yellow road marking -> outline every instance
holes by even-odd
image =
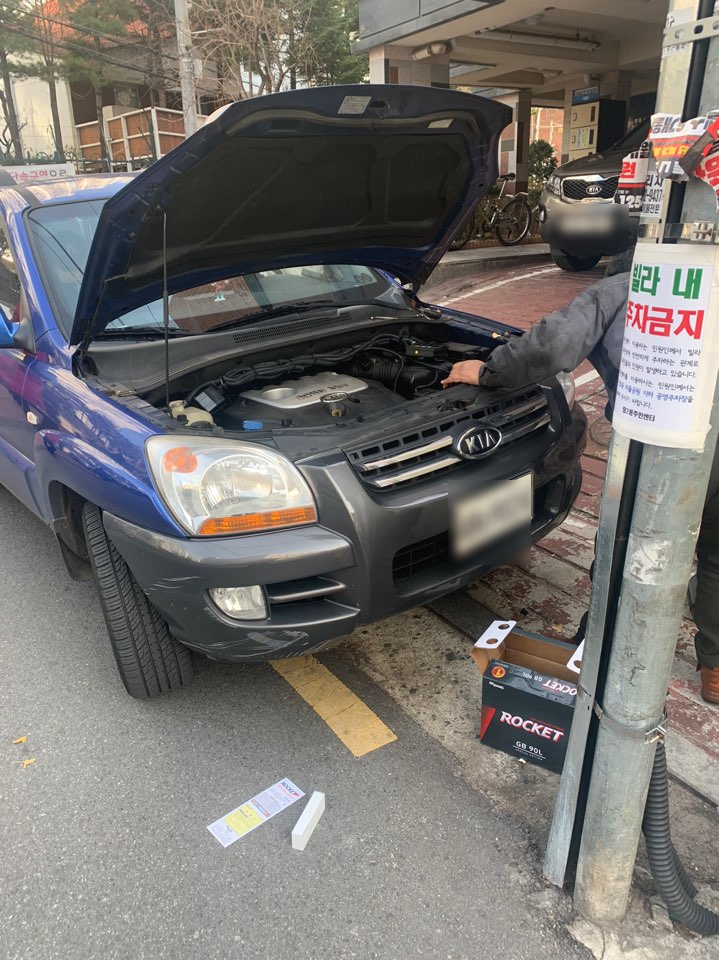
[[[271,665],[299,694],[318,714],[356,758],[397,740],[396,736],[373,711],[327,668],[312,656],[271,661]]]

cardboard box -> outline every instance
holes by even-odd
[[[577,674],[568,668],[567,664],[577,650],[577,646],[519,629],[515,627],[502,644],[493,649],[472,648],[472,656],[483,675],[492,659],[498,659],[522,666],[534,668],[539,672],[564,680],[577,681]]]
[[[486,661],[483,674],[483,694],[480,739],[483,744],[556,772],[562,770],[576,698],[576,675],[565,666],[576,649],[571,645],[514,629],[498,652],[474,649],[479,666]],[[488,659],[499,655],[501,659]]]

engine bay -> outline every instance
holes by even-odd
[[[315,352],[253,364],[248,362],[231,367],[221,375],[197,385],[186,394],[171,401],[170,411],[174,417],[190,425],[213,424],[227,430],[251,431],[339,425],[348,421],[358,421],[403,402],[442,390],[441,383],[455,362],[471,358],[484,359],[489,355],[489,347],[454,342],[433,343],[403,332],[377,334],[359,344],[325,352]]]

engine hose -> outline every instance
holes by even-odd
[[[401,360],[397,358],[377,360],[371,363],[364,363],[359,360],[355,360],[349,368],[350,375],[357,377],[368,377],[389,386],[394,382],[401,370]]]
[[[669,817],[669,802],[668,779],[665,746],[660,742],[657,746],[643,821],[643,828],[651,871],[659,893],[667,906],[671,919],[681,924],[691,931],[704,935],[719,935],[719,915],[696,903],[694,897],[695,888],[680,863],[671,841]]]

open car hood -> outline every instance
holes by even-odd
[[[177,148],[136,177],[104,204],[86,265],[71,336],[73,345],[94,338],[112,320],[163,295],[163,224],[165,228],[167,287],[170,294],[236,275],[297,265],[355,263],[382,269],[404,282],[418,285],[426,280],[471,208],[497,177],[498,135],[511,119],[510,108],[480,97],[439,88],[389,85],[356,85],[296,90],[233,103]]]

